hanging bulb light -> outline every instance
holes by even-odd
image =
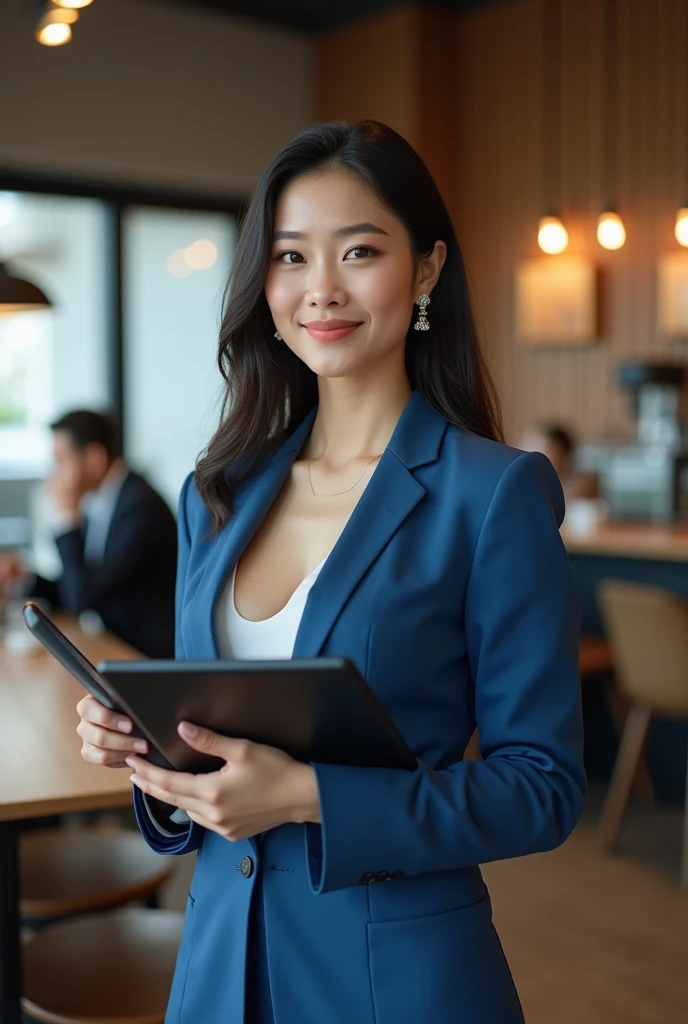
[[[93,3],[93,0],[51,0],[55,5],[70,10],[78,10],[86,7]]]
[[[617,213],[612,210],[608,209],[598,218],[597,238],[600,245],[609,250],[616,250],[620,248],[624,245],[626,238],[626,234],[625,227],[621,218]]]
[[[568,234],[561,220],[555,216],[549,215],[544,217],[540,220],[538,234],[538,244],[543,251],[549,254],[557,254],[562,252],[567,248],[569,239]]]
[[[683,246],[688,247],[688,206],[679,209],[677,213],[675,229],[675,236],[678,242]]]

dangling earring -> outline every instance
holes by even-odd
[[[279,341],[283,341],[283,339],[281,335],[278,330],[275,330],[274,335],[275,338]]]
[[[431,302],[429,295],[424,293],[419,296],[416,302],[419,308],[418,320],[414,323],[414,329],[418,331],[427,331],[430,327],[426,312],[427,307]]]

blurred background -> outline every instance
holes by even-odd
[[[52,468],[52,422],[72,408],[114,411],[121,425],[124,458],[175,508],[181,484],[217,421],[220,378],[214,362],[220,305],[243,208],[267,160],[300,129],[313,121],[367,117],[383,120],[404,135],[424,157],[450,209],[466,259],[481,336],[502,397],[508,443],[545,452],[558,470],[568,500],[563,535],[583,598],[581,670],[590,794],[583,822],[562,851],[486,868],[498,926],[531,1024],[675,1024],[688,1018],[688,824],[684,827],[688,733],[688,148],[688,0],[459,0],[410,4],[381,0],[72,0],[58,4],[3,0],[0,32],[0,551],[16,552],[47,578],[60,573],[51,502],[43,485]],[[85,825],[129,830],[125,786],[96,793],[74,763],[60,800],[37,774],[33,794],[2,798],[8,776],[0,771],[0,821],[30,823],[52,811],[77,828]],[[14,707],[23,678],[39,689],[52,670],[36,650],[21,652],[8,647],[0,660],[0,707]],[[183,909],[192,864],[186,860],[153,886],[162,907]],[[105,635],[84,640],[84,621],[71,624],[79,643],[110,643]],[[2,848],[13,864],[16,828]],[[16,1022],[4,1005],[0,985],[0,1023]],[[35,744],[27,711],[25,743]],[[64,722],[74,719],[71,689]]]

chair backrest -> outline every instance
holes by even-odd
[[[658,712],[677,717],[688,716],[688,605],[674,593],[663,588],[606,578],[598,585],[597,594],[602,616],[613,651],[618,687],[631,701],[643,704]]]

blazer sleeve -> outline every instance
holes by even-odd
[[[138,825],[145,840],[156,852],[167,855],[180,855],[198,850],[204,830],[195,823],[176,821],[172,817],[180,818],[185,815],[176,808],[146,796],[137,787],[133,787],[134,809]],[[184,482],[180,495],[178,511],[178,551],[175,606],[175,659],[182,660],[186,658],[180,627],[180,616],[191,543],[188,525],[187,504],[188,493],[194,474],[190,474]]]
[[[465,627],[469,659],[475,687],[475,710],[483,761],[461,761],[439,771],[420,761],[415,772],[314,764],[319,791],[322,825],[306,825],[306,852],[313,891],[323,893],[359,883],[367,872],[400,871],[407,875],[463,868],[486,862],[549,850],[562,843],[575,826],[583,808],[585,792],[578,659],[580,600],[559,532],[564,506],[560,482],[547,458],[538,454],[522,454],[507,466],[495,489],[476,542],[465,598]]]
[[[84,558],[84,539],[80,529],[69,530],[56,538],[56,543],[63,565],[63,572],[58,582],[60,605],[66,610],[77,614],[88,608],[98,611],[103,602],[130,577],[140,570],[141,564],[149,558],[151,546],[159,534],[159,509],[151,502],[140,502],[117,517],[116,541],[110,546],[102,563],[91,567]]]

